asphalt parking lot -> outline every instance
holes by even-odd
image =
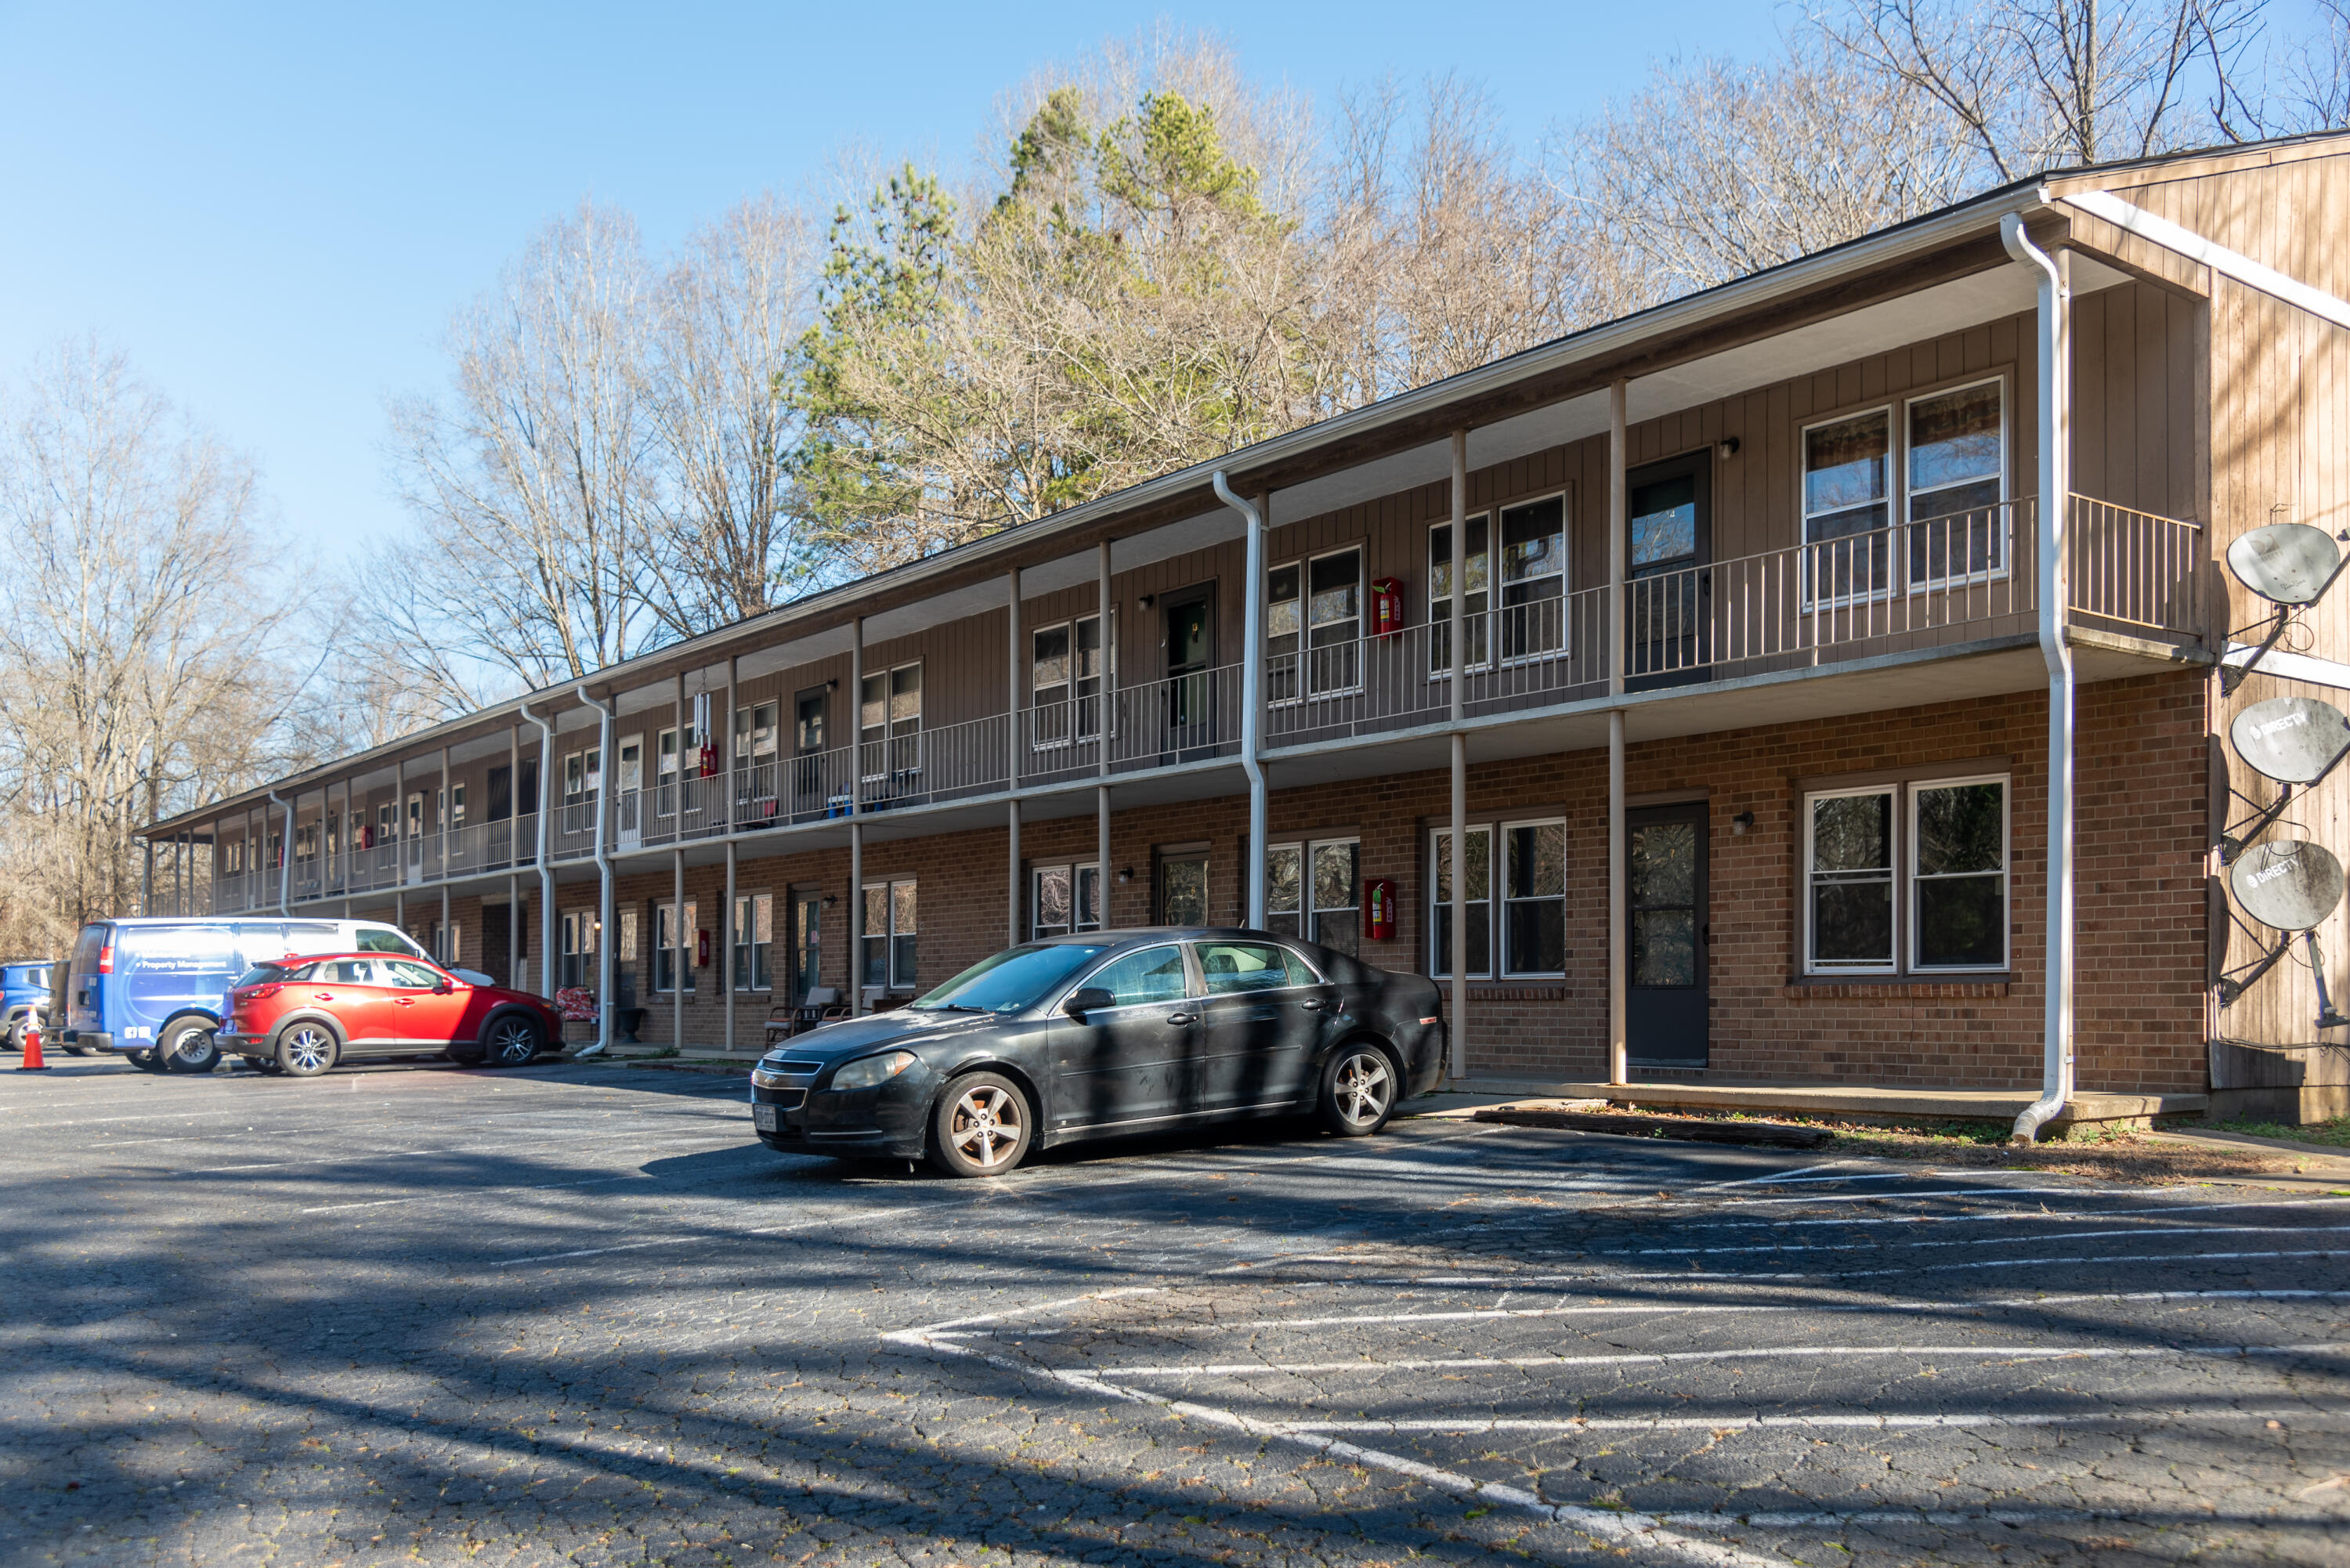
[[[1978,1174],[1424,1119],[1352,1143],[1293,1130],[1058,1155],[995,1184],[774,1155],[754,1143],[733,1080],[562,1063],[507,1074],[399,1064],[290,1083],[236,1072],[183,1080],[68,1058],[46,1076],[0,1073],[6,1187],[0,1271],[0,1563],[1040,1563],[1626,1560],[1670,1563],[2350,1562],[2350,1196],[2242,1187],[2120,1188],[2028,1173]]]

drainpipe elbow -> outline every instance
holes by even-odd
[[[2010,1143],[2019,1146],[2028,1146],[2035,1142],[2039,1129],[2060,1116],[2064,1108],[2067,1100],[2061,1095],[2050,1093],[2043,1095],[2017,1116],[2012,1126]]]

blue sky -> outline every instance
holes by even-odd
[[[1432,6],[1357,0],[1340,4],[719,5],[116,5],[0,3],[0,379],[61,338],[95,331],[194,414],[257,461],[291,530],[321,545],[400,527],[380,457],[386,397],[442,385],[441,328],[546,217],[588,197],[631,209],[656,252],[749,192],[808,187],[844,144],[958,165],[968,159],[995,96],[1041,66],[1165,19],[1224,36],[1254,74],[1329,102],[1340,88],[1393,72],[1408,79],[1455,69],[1482,81],[1522,144],[1640,81],[1652,57],[1700,50],[1751,57],[1773,44],[1782,12],[1768,0]]]

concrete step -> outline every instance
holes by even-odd
[[[2009,1123],[2038,1097],[2037,1091],[1805,1084],[1633,1083],[1625,1085],[1523,1082],[1471,1077],[1448,1086],[1473,1096],[1509,1096],[1526,1098],[1605,1100],[1614,1104],[1659,1110],[1694,1109],[1788,1113],[1905,1122],[1960,1120]],[[2085,1091],[2075,1094],[2054,1126],[2147,1125],[2158,1119],[2200,1117],[2210,1110],[2208,1095]]]

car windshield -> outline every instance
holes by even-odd
[[[1038,1003],[1061,981],[1107,950],[1110,943],[1027,944],[998,953],[961,973],[911,1004],[915,1011],[963,1011],[1014,1014]]]
[[[283,983],[298,978],[309,966],[264,962],[255,964],[245,971],[234,983],[239,988],[275,983]]]

